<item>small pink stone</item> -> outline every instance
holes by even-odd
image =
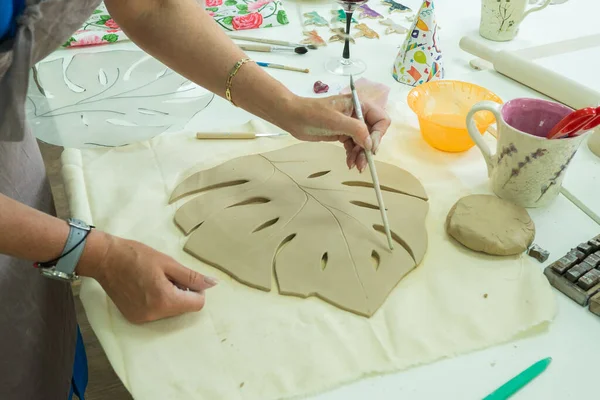
[[[313,88],[314,93],[318,94],[327,93],[329,89],[329,86],[320,81],[318,81],[314,83]]]

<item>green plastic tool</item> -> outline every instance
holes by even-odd
[[[507,382],[492,393],[485,397],[483,400],[505,400],[512,396],[539,375],[546,370],[552,359],[550,357],[540,360],[529,367]]]

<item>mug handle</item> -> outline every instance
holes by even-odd
[[[542,5],[535,7],[533,7],[526,11],[525,12],[521,18],[521,22],[522,21],[530,14],[541,10],[545,8],[550,4],[552,0],[546,0]]]
[[[477,112],[484,111],[489,111],[493,113],[496,119],[498,125],[502,119],[500,111],[502,104],[491,101],[482,101],[475,104],[468,113],[466,119],[468,133],[482,153],[486,162],[488,172],[488,176],[491,175],[493,167],[493,156],[491,153],[490,149],[485,142],[482,135],[478,129],[474,120],[474,116]]]

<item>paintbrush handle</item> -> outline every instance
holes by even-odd
[[[285,70],[290,71],[292,71],[304,73],[308,73],[310,72],[309,69],[304,69],[275,64],[270,64],[269,67]]]
[[[305,73],[309,73],[309,69],[305,69],[287,66],[279,64],[275,64],[263,62],[257,62],[258,65],[264,67],[278,69],[291,71]]]
[[[383,225],[385,233],[387,238],[389,249],[393,251],[392,237],[386,210],[376,169],[371,150],[364,150],[372,179],[372,181],[379,207]],[[364,117],[358,96],[356,89],[354,85],[353,77],[351,75],[351,90],[356,116],[361,122],[365,123]]]
[[[385,206],[383,199],[377,172],[373,158],[372,152],[369,150],[364,150],[369,167],[379,207],[385,233],[388,241],[389,250],[393,250],[392,236],[390,230],[389,223]]]
[[[196,132],[196,139],[256,139],[256,134],[249,132]]]
[[[284,41],[258,38],[248,37],[236,35],[229,35],[230,38],[233,39],[253,42],[260,43],[276,45],[284,46],[289,47],[302,47],[303,45],[301,44]]]
[[[272,52],[273,50],[272,46],[266,45],[261,45],[243,44],[239,44],[241,45],[237,45],[243,50],[246,51],[267,52]]]

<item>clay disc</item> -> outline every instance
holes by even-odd
[[[475,251],[496,255],[515,255],[523,252],[532,244],[535,234],[535,227],[533,222],[525,209],[494,196],[488,195],[471,195],[460,199],[450,210],[446,220],[446,230],[448,234],[465,246]]]
[[[590,138],[588,140],[588,144],[589,148],[596,156],[600,157],[600,130],[592,134]]]

